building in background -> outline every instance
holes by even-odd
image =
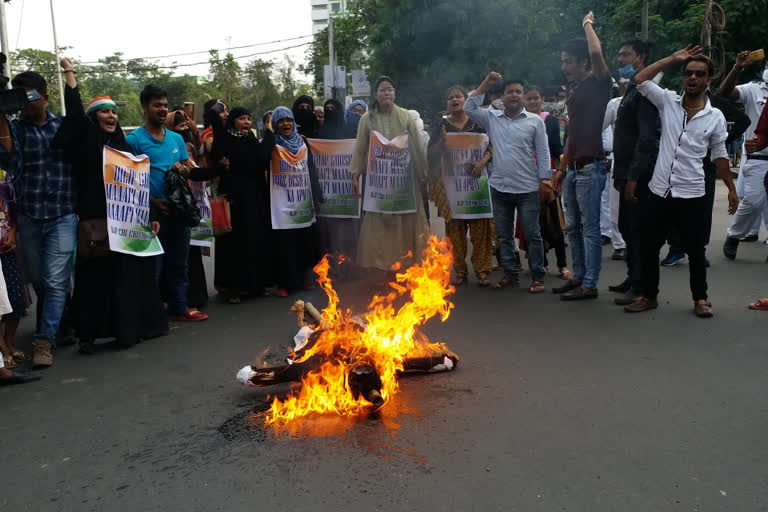
[[[314,36],[321,31],[328,27],[329,16],[338,16],[346,13],[351,0],[311,0],[312,32]]]

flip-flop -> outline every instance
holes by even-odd
[[[749,304],[748,308],[755,310],[768,310],[768,298],[763,298],[765,299],[761,299]]]
[[[173,321],[179,321],[196,322],[203,321],[208,319],[208,315],[196,309],[192,308],[186,311],[184,315],[178,315],[173,317]]]

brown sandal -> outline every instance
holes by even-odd
[[[541,281],[534,280],[531,285],[529,289],[529,293],[534,294],[542,293],[545,291],[545,287],[543,282]]]
[[[483,287],[488,287],[492,284],[488,278],[488,274],[486,273],[482,273],[477,276],[478,278],[478,286]]]
[[[562,280],[566,280],[567,281],[573,278],[573,274],[572,273],[567,267],[564,267],[559,270],[559,276]]]
[[[24,362],[29,361],[31,360],[31,356],[27,355],[27,354],[20,350],[16,350],[12,352],[12,356],[16,362]]]
[[[3,363],[5,368],[12,369],[16,367],[16,362],[13,357],[12,355],[4,355],[3,358]]]

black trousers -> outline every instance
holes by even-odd
[[[646,298],[655,299],[659,292],[660,273],[659,268],[659,253],[671,229],[676,230],[680,237],[680,246],[689,256],[690,285],[693,301],[707,299],[705,247],[709,237],[709,229],[711,225],[711,207],[707,195],[697,198],[686,199],[680,198],[662,198],[650,192],[644,211],[646,220],[643,230],[643,284],[641,290]]]
[[[705,195],[708,205],[707,214],[708,226],[706,230],[706,241],[705,246],[709,245],[712,226],[712,219],[716,185],[716,169],[713,163],[708,160],[704,160],[705,184]],[[671,229],[667,240],[671,249],[683,251],[680,234],[677,230]]]
[[[625,260],[627,267],[627,275],[634,291],[641,291],[643,284],[643,226],[645,222],[644,213],[649,193],[648,185],[649,179],[638,180],[635,196],[639,199],[637,203],[627,203],[623,198],[625,183],[619,183],[620,201],[618,227],[626,243]]]

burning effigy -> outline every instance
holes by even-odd
[[[264,417],[265,424],[280,426],[312,414],[333,414],[343,416],[358,416],[384,406],[399,390],[398,377],[411,372],[425,373],[452,370],[458,363],[459,357],[442,343],[432,343],[419,328],[438,314],[442,322],[447,320],[454,305],[448,298],[456,291],[450,283],[452,253],[449,241],[432,236],[420,262],[401,271],[399,263],[392,269],[397,272],[388,294],[374,296],[364,314],[356,314],[340,307],[337,293],[329,276],[330,260],[327,254],[314,269],[318,283],[329,299],[327,307],[320,312],[310,304],[297,301],[292,309],[299,315],[299,342],[284,365],[268,367],[248,366],[238,372],[238,379],[247,386],[270,386],[285,382],[301,382],[301,388],[282,399],[274,398]],[[304,320],[305,312],[312,320],[309,326]]]

